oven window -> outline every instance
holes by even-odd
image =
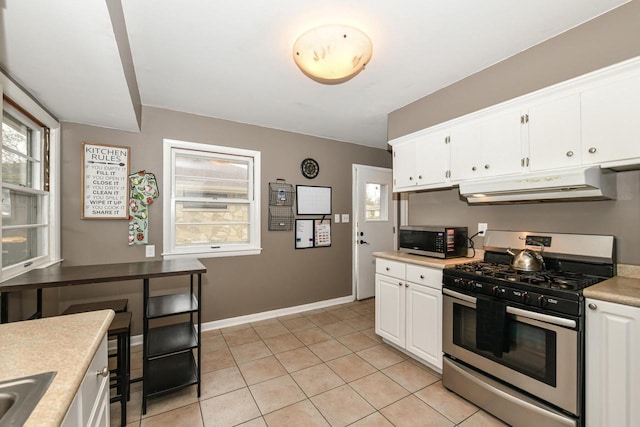
[[[454,319],[453,336],[454,344],[543,382],[555,388],[556,382],[556,345],[557,337],[556,332],[516,321],[510,315],[509,330],[509,351],[503,353],[500,358],[494,356],[491,352],[476,349],[476,309],[458,304],[453,304]]]

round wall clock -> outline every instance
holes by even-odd
[[[319,166],[317,161],[311,158],[307,158],[302,161],[301,166],[301,171],[303,176],[309,179],[313,179],[318,175],[319,171]]]

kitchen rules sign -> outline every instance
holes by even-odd
[[[129,219],[129,192],[128,188],[129,182],[130,147],[83,142],[82,158],[83,169],[82,182],[82,219]]]

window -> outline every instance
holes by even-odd
[[[208,257],[256,254],[260,252],[260,152],[219,146],[171,140],[164,140],[164,256],[169,258],[188,256]]]
[[[49,165],[49,157],[50,129],[28,111],[10,99],[4,97],[2,108],[1,150],[2,154],[2,208],[1,223],[2,251],[0,255],[2,268],[1,280],[6,279],[34,268],[46,265],[58,257],[58,231],[53,229],[51,207],[54,198],[49,191],[49,175],[52,170]]]
[[[384,221],[388,220],[387,193],[388,190],[387,185],[376,183],[366,183],[365,218],[366,221]]]

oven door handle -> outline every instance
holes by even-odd
[[[575,320],[568,319],[525,310],[507,305],[506,312],[511,314],[560,326],[571,328],[576,328],[577,325]],[[448,289],[442,289],[443,294],[468,302],[472,304],[476,304],[477,298]]]

